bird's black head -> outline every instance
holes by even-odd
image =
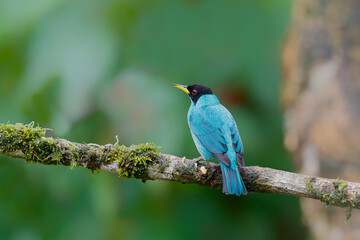
[[[209,88],[203,85],[199,84],[195,84],[187,86],[188,92],[189,90],[189,95],[192,101],[193,101],[195,105],[197,101],[202,95],[209,94],[213,94],[212,90]]]
[[[195,105],[197,103],[198,99],[202,96],[206,94],[213,94],[212,90],[209,88],[203,85],[199,84],[195,84],[186,86],[184,85],[174,84],[173,86],[178,88],[186,92],[189,96]]]

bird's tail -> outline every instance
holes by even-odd
[[[223,183],[223,193],[228,194],[234,194],[238,196],[247,194],[247,190],[241,177],[239,171],[237,167],[234,169],[230,167],[225,166],[224,164],[220,162],[221,169],[222,173]]]

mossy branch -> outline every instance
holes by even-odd
[[[49,165],[64,165],[74,167],[84,167],[94,171],[100,170],[113,172],[124,178],[135,178],[143,180],[163,180],[202,185],[211,188],[220,188],[222,184],[221,172],[218,164],[210,162],[197,160],[191,160],[166,154],[159,153],[158,148],[153,144],[141,144],[128,147],[109,144],[102,146],[91,144],[83,144],[71,142],[67,140],[45,137],[45,130],[32,124],[25,125],[21,124],[5,124],[0,126],[0,154],[21,158],[28,162],[39,163]],[[337,179],[326,179],[267,168],[254,166],[241,168],[240,171],[246,186],[250,192],[271,193],[277,193],[316,199],[330,205],[349,208],[349,215],[352,208],[360,209],[360,184]]]

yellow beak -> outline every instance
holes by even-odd
[[[188,94],[191,93],[187,90],[187,86],[185,85],[175,84],[173,84],[171,85],[182,90]]]

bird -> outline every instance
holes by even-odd
[[[247,190],[238,169],[238,165],[242,167],[245,166],[243,145],[235,120],[229,111],[223,106],[210,88],[201,84],[184,85],[178,84],[173,84],[173,86],[182,90],[190,96],[191,104],[187,115],[188,123],[193,140],[201,156],[204,160],[208,160],[212,157],[216,158],[220,164],[222,174],[223,186],[222,193],[229,194],[238,196],[247,194]]]

